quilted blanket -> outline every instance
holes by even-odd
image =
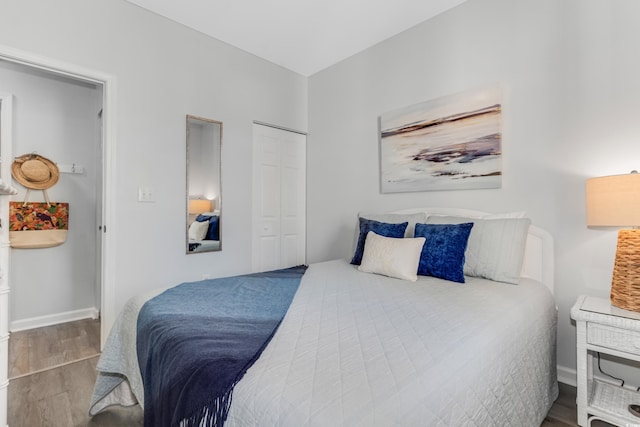
[[[140,403],[142,407],[144,403],[144,395],[142,379],[139,368],[136,350],[137,333],[137,319],[139,311],[148,300],[166,290],[164,287],[143,293],[129,299],[120,313],[110,332],[97,365],[98,374],[89,409],[89,415],[93,416],[111,406],[131,406]]]
[[[540,426],[557,395],[555,346],[557,313],[552,295],[542,283],[526,279],[515,285],[468,277],[465,285],[422,276],[415,283],[360,272],[343,260],[312,265],[306,274],[292,305],[273,340],[234,390],[234,401],[225,427],[312,426]]]

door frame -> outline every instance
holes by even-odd
[[[111,237],[112,233],[106,233],[108,224],[110,230],[115,229],[115,175],[112,171],[117,170],[115,165],[116,127],[116,78],[109,74],[13,48],[0,45],[0,59],[92,83],[102,85],[103,91],[102,107],[103,111],[102,118],[102,159],[103,163],[102,178],[102,214],[101,267],[99,273],[99,280],[101,291],[101,350],[103,347],[109,330],[115,319],[115,288],[114,284],[115,276],[112,266],[115,259],[115,245]],[[0,325],[8,325],[9,319],[7,310],[1,310],[0,315]],[[7,402],[4,397],[0,402],[0,414],[6,414]],[[0,360],[2,364],[7,365],[0,368],[0,372],[4,372],[6,377],[8,361],[8,356],[6,360]],[[8,382],[7,378],[0,378],[0,388]],[[0,426],[6,425],[7,420],[0,420]],[[1,272],[7,276],[9,272]],[[7,294],[11,291],[7,288]]]
[[[2,364],[0,378],[0,425],[7,426],[7,407],[8,393],[8,352],[9,330],[8,323],[9,294],[10,290],[8,282],[9,248],[9,232],[6,226],[0,228],[0,363]],[[6,144],[7,140],[12,142],[13,124],[13,95],[9,93],[0,93],[0,140],[2,144],[0,150],[1,158],[12,158],[12,144]],[[7,222],[9,217],[9,208],[8,203],[0,203],[0,220]],[[9,168],[5,167],[1,170],[0,179],[6,184],[11,185],[11,174]],[[5,198],[0,196],[0,201]]]

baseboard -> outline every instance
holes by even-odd
[[[54,325],[57,324],[79,320],[90,318],[95,319],[99,318],[99,309],[92,307],[83,309],[48,315],[13,321],[9,324],[9,331],[14,332],[25,330]]]
[[[557,365],[557,378],[559,382],[570,385],[576,387],[577,376],[577,372],[575,369],[571,369],[563,366]]]

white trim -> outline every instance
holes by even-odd
[[[576,383],[577,376],[577,370],[558,365],[557,368],[557,378],[559,382],[570,385],[576,388],[577,382]]]
[[[252,122],[255,124],[264,126],[285,131],[300,134],[305,136],[306,137],[307,136],[307,132],[305,132],[285,127],[268,123],[255,120]]]
[[[103,233],[101,273],[102,277],[101,312],[102,316],[101,327],[101,350],[103,349],[110,330],[117,316],[115,305],[115,271],[117,271],[115,263],[115,246],[112,231],[109,235],[108,231],[116,229],[116,173],[116,132],[117,126],[116,115],[116,79],[108,76],[103,82],[103,166],[102,195],[103,199],[102,206],[103,215],[102,228]]]
[[[14,321],[10,323],[10,331],[15,332],[64,323],[90,318],[93,319],[98,319],[100,311],[95,307],[88,308],[53,314]]]
[[[12,62],[43,70],[52,72],[69,77],[82,80],[93,83],[101,84],[113,77],[97,71],[84,68],[80,66],[51,58],[38,55],[17,49],[4,45],[0,45],[0,58]]]
[[[0,425],[6,426],[8,409],[7,405],[8,393],[8,363],[9,319],[8,315],[10,290],[9,279],[9,261],[10,257],[8,224],[9,220],[9,204],[6,198],[0,196],[0,222],[4,223],[6,227],[0,227]],[[10,168],[6,166],[12,160],[13,154],[13,94],[1,93],[0,98],[0,124],[0,138],[2,142],[0,148],[0,156],[4,161],[5,167],[0,170],[0,179],[5,183],[11,184]]]

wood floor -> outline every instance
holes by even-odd
[[[88,409],[97,373],[95,368],[98,360],[100,348],[100,320],[86,319],[47,327],[11,333],[9,343],[8,423],[10,427],[46,427],[115,426],[142,426],[142,412],[138,406],[131,408],[114,408],[91,419],[88,415]]]
[[[50,327],[27,331],[12,342],[19,333],[11,334],[10,343],[10,372],[14,372],[8,391],[9,396],[8,419],[10,427],[79,427],[90,426],[113,427],[135,427],[143,425],[143,413],[138,405],[128,408],[112,407],[92,418],[88,417],[88,408],[97,374],[95,369],[98,359],[97,352],[99,348],[99,325],[97,321],[81,321],[63,325],[56,328]],[[577,426],[575,398],[576,394],[575,388],[561,383],[559,396],[541,427],[560,427]],[[592,427],[609,427],[607,423],[594,421]],[[67,363],[73,357],[78,357],[79,361]],[[93,356],[87,355],[92,351],[87,348],[94,348]],[[30,347],[47,350],[32,350]],[[63,342],[70,344],[67,349]],[[47,354],[46,358],[39,355]]]
[[[83,426],[134,427],[143,425],[143,418],[142,411],[138,405],[130,408],[111,407],[103,413],[91,418],[88,414],[89,405],[96,377],[96,367],[98,356],[69,364],[42,372],[26,376],[10,381],[8,392],[9,396],[8,419],[10,427],[79,427]]]
[[[100,321],[96,319],[84,319],[82,320],[28,330],[11,333],[9,343],[9,366],[8,375],[10,379],[56,367],[71,362],[95,356],[100,353]]]
[[[559,387],[560,391],[558,399],[554,403],[541,427],[558,427],[577,426],[576,397],[576,388],[572,386],[563,383],[559,383]],[[597,420],[596,420],[591,423],[591,427],[613,427],[611,424]]]

